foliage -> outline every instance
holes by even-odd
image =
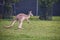
[[[13,9],[12,5],[13,5],[21,0],[3,0],[4,4],[4,13],[3,18],[10,18],[11,17],[13,13]]]
[[[14,3],[21,1],[19,0],[4,0],[2,1]]]
[[[59,1],[57,0],[38,0],[40,5],[41,4],[44,2],[47,6],[48,6],[53,4]]]
[[[6,3],[5,4],[6,9],[8,9],[12,8],[12,4],[15,3],[19,2],[21,0],[2,0]]]
[[[60,0],[38,0],[40,5],[40,9],[41,8],[46,10],[46,13],[44,13],[42,11],[44,10],[40,11],[42,12],[41,14],[43,14],[43,18],[41,15],[41,19],[42,19],[46,20],[44,19],[48,20],[52,20],[52,16],[53,8],[53,4],[59,1]],[[39,16],[39,18],[40,18],[40,17]]]

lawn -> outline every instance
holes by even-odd
[[[25,29],[18,29],[18,23],[14,23],[16,24],[12,27],[8,29],[6,28],[4,28],[4,26],[9,25],[11,21],[7,19],[2,20],[4,19],[0,19],[0,40],[60,40],[60,16],[56,16],[55,18],[54,16],[52,21],[46,21],[38,19],[38,17],[31,17],[30,21],[31,21],[29,24],[25,21],[24,20],[23,27]]]

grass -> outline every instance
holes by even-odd
[[[9,25],[11,21],[6,19],[3,20],[2,18],[0,21],[0,40],[60,40],[60,16],[56,16],[55,18],[54,16],[52,21],[46,21],[38,19],[38,17],[31,17],[30,21],[31,19],[31,22],[29,24],[25,21],[24,20],[23,27],[25,29],[18,29],[18,26],[17,28],[18,24],[19,23],[14,23],[16,24],[12,27],[8,29],[4,28],[4,26]]]

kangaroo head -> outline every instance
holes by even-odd
[[[32,11],[29,11],[29,15],[32,16],[33,16]]]

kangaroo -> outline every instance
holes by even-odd
[[[29,15],[27,15],[23,13],[19,13],[19,14],[15,16],[15,18],[11,24],[12,25],[7,26],[8,28],[14,25],[17,20],[19,23],[18,28],[21,29],[22,27],[23,21],[25,20],[29,23],[30,22],[29,19],[32,15],[33,17],[32,11],[29,11],[28,14]]]

